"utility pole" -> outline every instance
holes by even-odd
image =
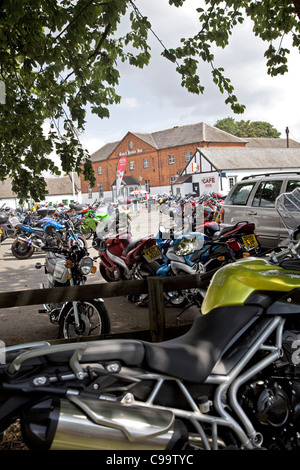
[[[286,136],[287,148],[289,148],[289,129],[290,128],[286,127]]]

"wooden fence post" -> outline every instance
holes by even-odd
[[[149,301],[149,318],[151,337],[152,341],[155,342],[163,341],[165,338],[165,320],[164,299],[162,278],[160,277],[149,276],[147,278]]]

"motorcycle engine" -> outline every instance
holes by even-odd
[[[241,403],[247,414],[255,426],[264,435],[264,441],[263,446],[271,450],[293,450],[300,449],[300,437],[299,433],[300,419],[300,360],[294,346],[298,336],[295,331],[285,331],[283,335],[283,356],[277,363],[273,364],[273,369],[267,378],[262,377],[247,385],[242,394]],[[300,350],[300,341],[298,349]]]

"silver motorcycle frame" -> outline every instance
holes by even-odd
[[[54,281],[61,282],[59,281],[64,282],[67,280],[68,275],[70,275],[70,280],[69,278],[70,286],[74,286],[75,285],[73,279],[71,269],[66,267],[61,264],[60,263],[60,267],[63,268],[64,273],[61,270],[61,277],[59,278],[55,276],[55,270],[53,275],[48,272],[47,276],[50,284],[54,285]],[[80,326],[80,321],[78,309],[78,305],[77,301],[72,301],[74,312],[75,325],[78,329]],[[62,312],[64,308],[69,302],[63,302],[62,306],[58,315],[58,323]],[[51,309],[49,312],[49,307],[45,304],[44,303],[44,307],[51,315]],[[83,279],[81,285],[85,285],[84,281]],[[56,267],[58,266],[59,262],[56,262]],[[63,281],[61,281],[61,278],[63,278]],[[45,286],[40,286],[43,287]]]
[[[275,316],[260,324],[260,331],[253,342],[243,355],[227,373],[214,372],[216,365],[203,384],[216,386],[212,400],[200,405],[196,403],[183,380],[174,377],[130,367],[121,368],[119,362],[109,361],[110,372],[117,377],[119,373],[140,381],[147,380],[155,381],[147,399],[143,401],[136,400],[130,391],[126,393],[121,402],[114,401],[112,396],[109,401],[115,403],[116,410],[123,412],[123,405],[127,417],[132,417],[133,423],[137,418],[140,424],[136,427],[128,420],[121,423],[119,419],[110,419],[108,399],[105,394],[105,390],[90,403],[78,395],[66,394],[63,403],[63,408],[69,411],[69,415],[65,415],[59,423],[57,432],[53,440],[52,449],[66,448],[68,441],[71,447],[76,436],[78,447],[86,442],[86,436],[97,437],[98,449],[103,445],[101,439],[107,443],[107,434],[113,439],[115,429],[121,430],[122,442],[117,442],[121,434],[115,434],[116,443],[111,442],[112,448],[117,449],[119,444],[124,449],[127,443],[133,445],[137,442],[150,437],[151,428],[146,420],[141,423],[141,417],[138,418],[137,408],[141,409],[141,415],[146,408],[163,413],[170,412],[174,417],[183,419],[192,424],[198,436],[193,438],[194,444],[203,447],[208,450],[216,450],[226,445],[220,438],[218,431],[219,427],[226,427],[231,429],[240,441],[240,447],[246,449],[259,449],[263,444],[263,435],[256,430],[238,401],[238,393],[241,386],[256,376],[260,372],[282,357],[283,331],[285,320],[280,316]],[[87,343],[75,343],[50,346],[46,343],[33,344],[27,345],[30,349],[17,356],[8,369],[11,378],[20,371],[23,363],[35,357],[46,356],[59,353],[72,352],[69,363],[72,374],[68,373],[66,380],[72,379],[81,381],[89,374],[81,360],[88,345]],[[190,410],[158,405],[154,403],[159,392],[166,381],[174,381],[189,404]],[[83,442],[80,441],[81,432],[80,428],[73,429],[70,425],[72,421],[72,404],[76,406],[77,414],[81,413],[84,431]],[[101,361],[107,362],[108,354],[103,341],[102,346],[105,350],[97,349],[93,362],[101,363]],[[160,440],[166,444],[167,427],[161,425],[161,429],[157,431],[157,444]],[[260,350],[267,354],[247,369],[247,365]],[[211,425],[211,433],[207,435],[201,423]],[[36,383],[44,384],[43,377],[35,377]],[[212,403],[217,413],[213,415],[209,413]],[[227,404],[231,407],[236,418],[227,411]],[[132,425],[137,435],[132,438]],[[6,351],[15,350],[17,346],[13,346]],[[106,403],[108,407],[106,414],[105,409]],[[26,345],[22,345],[23,352]],[[100,413],[96,413],[99,406]]]

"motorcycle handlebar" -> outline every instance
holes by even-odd
[[[300,260],[300,252],[299,254],[300,248],[300,241],[299,241],[295,244],[291,243],[287,248],[278,253],[274,251],[270,254],[270,258],[273,263],[275,264],[279,264],[288,256],[292,254],[293,259],[294,258],[299,258]]]

